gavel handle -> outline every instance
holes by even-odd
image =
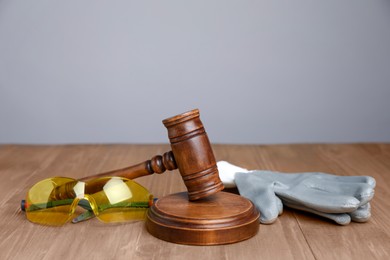
[[[128,167],[111,171],[100,173],[95,175],[89,176],[79,179],[76,181],[67,183],[58,187],[52,192],[51,196],[53,200],[58,200],[71,198],[75,198],[76,196],[74,189],[73,189],[78,181],[87,181],[95,179],[102,177],[123,177],[129,179],[133,179],[155,173],[162,173],[168,170],[172,170],[177,169],[177,165],[172,150],[163,154],[163,156],[159,155],[155,156],[151,159],[133,166]],[[88,190],[85,190],[85,193],[90,194],[100,191],[102,187],[106,184],[106,180],[99,180],[92,185],[88,186]]]
[[[110,177],[114,176],[127,178],[129,179],[133,179],[155,173],[161,174],[167,170],[172,170],[177,169],[177,165],[172,151],[170,151],[163,154],[162,156],[160,155],[155,156],[151,159],[133,166],[123,168],[106,172],[100,173],[95,175],[89,176],[79,179],[81,181],[86,181],[97,178],[102,177]]]

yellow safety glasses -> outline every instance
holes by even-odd
[[[22,209],[24,208],[28,220],[32,222],[45,225],[58,226],[62,225],[73,219],[74,223],[96,216],[100,220],[104,222],[121,222],[135,220],[141,220],[145,218],[147,210],[153,203],[153,197],[146,188],[132,180],[120,177],[105,177],[96,179],[86,182],[79,181],[71,178],[61,177],[55,177],[42,180],[36,184],[28,191],[26,200],[22,202]],[[77,218],[77,214],[80,214],[78,205],[85,209]]]

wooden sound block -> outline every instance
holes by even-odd
[[[247,239],[257,234],[259,227],[259,213],[251,202],[243,197],[235,194],[224,192],[219,192],[202,200],[194,201],[189,201],[187,192],[182,192],[169,195],[157,200],[147,213],[146,227],[150,234],[160,239],[175,243],[193,245],[214,245],[234,243]]]

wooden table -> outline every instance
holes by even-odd
[[[261,225],[259,233],[255,237],[239,243],[219,246],[190,246],[174,244],[157,239],[148,233],[143,222],[120,224],[103,224],[95,219],[76,224],[69,223],[62,227],[48,227],[30,223],[25,217],[19,206],[27,191],[33,184],[47,177],[64,176],[78,178],[131,165],[146,160],[155,155],[170,150],[169,145],[72,145],[50,146],[0,145],[0,209],[0,259],[191,259],[365,259],[390,259],[390,144],[304,144],[300,145],[213,145],[216,160],[226,160],[234,164],[251,169],[267,169],[288,172],[320,171],[342,175],[371,175],[377,180],[376,194],[372,203],[372,219],[365,224],[353,223],[346,226],[340,226],[319,217],[298,211],[286,209],[273,225]],[[184,191],[185,187],[177,171],[136,179],[158,198],[174,192]]]

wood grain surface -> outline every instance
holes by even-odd
[[[95,219],[75,224],[69,223],[61,227],[48,227],[28,222],[20,208],[20,201],[32,185],[45,178],[56,176],[64,176],[78,178],[135,164],[170,150],[169,145],[60,145],[52,146],[0,145],[0,228],[0,259],[192,259],[291,259],[390,259],[390,144],[296,144],[294,145],[212,145],[216,160],[224,160],[249,169],[266,169],[287,172],[301,172],[318,171],[342,175],[371,175],[377,180],[376,194],[372,202],[372,217],[368,223],[352,223],[346,226],[339,226],[325,219],[310,214],[288,209],[271,225],[261,225],[258,234],[249,240],[229,245],[215,246],[189,246],[170,243],[158,239],[147,233],[144,221],[121,224],[104,224]],[[178,172],[173,171],[139,178],[136,180],[146,187],[158,198],[169,194],[187,190]]]

